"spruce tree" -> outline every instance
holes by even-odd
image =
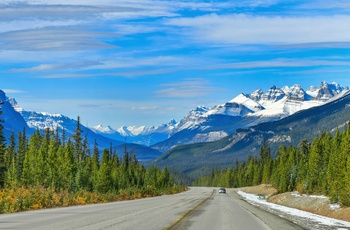
[[[320,186],[321,178],[321,173],[320,169],[322,169],[322,154],[320,138],[316,137],[312,143],[309,159],[308,164],[308,169],[309,167],[308,174],[308,192],[311,193],[316,193],[318,190]]]
[[[111,187],[111,166],[110,162],[109,153],[108,149],[104,149],[102,156],[101,163],[98,175],[97,191],[101,193],[105,193],[109,191]]]
[[[77,120],[77,125],[73,135],[72,135],[74,142],[74,152],[75,158],[78,162],[82,160],[83,155],[82,142],[83,138],[82,137],[82,131],[80,122],[80,118],[78,115]]]
[[[344,187],[343,182],[344,184],[344,174],[346,167],[346,154],[343,150],[342,152],[342,146],[346,144],[344,142],[342,145],[342,139],[341,135],[337,129],[335,136],[333,138],[332,142],[332,146],[330,155],[329,162],[327,169],[327,178],[328,190],[328,194],[330,197],[331,201],[336,202],[340,201],[339,200],[339,194],[343,188]]]
[[[0,117],[0,184],[0,188],[4,186],[5,182],[5,176],[7,168],[6,169],[5,154],[6,146],[4,133],[3,132],[3,128],[4,128],[2,123],[4,122],[2,118],[3,117]],[[3,102],[0,102],[0,116],[3,114],[2,108]]]
[[[21,181],[24,185],[29,186],[29,185],[38,184],[39,182],[38,174],[40,169],[40,166],[38,166],[39,160],[39,150],[41,146],[42,140],[43,139],[38,129],[37,129],[34,134],[30,137],[29,147],[27,152],[25,155],[23,166],[23,172],[21,176]],[[42,163],[41,160],[40,163]]]
[[[18,178],[21,178],[22,174],[24,161],[25,155],[27,153],[28,149],[28,141],[26,135],[26,130],[24,127],[23,131],[18,134],[18,147],[17,160],[16,158],[17,164]]]

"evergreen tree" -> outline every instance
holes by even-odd
[[[330,197],[330,199],[334,202],[338,202],[339,200],[339,194],[342,189],[344,189],[344,175],[346,168],[346,152],[341,149],[345,147],[345,143],[342,143],[342,138],[339,132],[339,130],[337,130],[332,142],[332,149],[330,155],[329,163],[327,169],[327,175],[328,193]]]
[[[5,176],[7,168],[6,169],[5,154],[6,148],[5,137],[3,131],[3,121],[0,117],[0,188],[4,186],[5,182]],[[3,102],[0,102],[0,107],[1,105],[0,112],[0,116],[3,114],[2,107]]]
[[[320,169],[322,169],[322,152],[320,138],[316,137],[313,142],[311,148],[308,164],[308,169],[309,167],[308,174],[308,192],[311,193],[317,192],[317,191],[320,186],[321,178],[321,174]]]
[[[26,135],[26,131],[24,127],[23,131],[18,134],[18,150],[17,157],[16,162],[17,160],[17,166],[18,178],[21,178],[22,174],[23,167],[25,155],[27,153],[28,149],[28,143]]]
[[[38,176],[38,172],[39,174],[42,169],[41,170],[39,165],[38,167],[39,159],[39,150],[41,146],[42,141],[42,137],[38,129],[30,138],[29,147],[27,152],[25,155],[23,167],[23,172],[21,176],[21,180],[24,185],[29,186],[27,185],[39,184],[40,182]],[[14,160],[16,160],[16,157],[13,157]],[[42,160],[40,163],[43,164]]]
[[[272,166],[272,164],[271,151],[267,140],[265,140],[260,148],[260,156],[262,164],[262,177],[261,182],[264,183],[269,183],[271,174]]]
[[[13,171],[13,167],[16,167],[16,162],[17,154],[16,147],[15,136],[14,132],[12,132],[9,139],[9,144],[6,148],[5,155],[5,166],[7,173],[7,175],[5,175],[5,185],[9,186],[10,188],[12,183],[18,182],[18,176],[17,169]]]
[[[112,182],[111,171],[111,166],[110,162],[109,153],[108,149],[104,149],[101,161],[101,165],[99,170],[97,187],[97,191],[101,193],[105,193],[109,191],[111,187]]]
[[[93,189],[94,190],[98,189],[97,188],[98,179],[99,167],[99,152],[98,145],[96,141],[97,140],[95,140],[94,144],[92,160],[91,160],[92,162],[91,181]]]
[[[299,147],[300,145],[299,151],[298,168],[299,168],[297,180],[297,186],[299,191],[302,192],[306,191],[307,187],[307,180],[308,166],[308,162],[311,146],[310,142],[308,140],[304,139],[300,142]]]
[[[46,163],[47,173],[47,182],[45,186],[48,187],[55,189],[59,178],[59,174],[57,162],[58,157],[57,155],[59,147],[60,144],[58,139],[54,137],[53,133],[51,131],[50,133],[49,145],[48,150]]]
[[[74,158],[74,144],[68,139],[67,143],[64,147],[64,157],[61,170],[63,181],[64,189],[68,189],[70,191],[76,191],[77,189],[75,182],[76,166],[75,167],[76,162]]]
[[[78,115],[77,121],[77,125],[73,135],[72,135],[74,142],[74,154],[75,158],[78,162],[82,160],[83,155],[82,142],[83,138],[82,137],[82,131],[80,122],[80,118]]]

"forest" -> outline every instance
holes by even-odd
[[[146,167],[138,162],[135,153],[129,153],[126,144],[122,157],[118,157],[112,146],[108,149],[104,149],[101,154],[96,140],[92,149],[84,137],[80,125],[80,118],[78,117],[77,126],[73,135],[68,139],[64,130],[51,130],[47,129],[42,133],[38,130],[28,138],[25,129],[17,135],[13,133],[7,141],[3,134],[3,127],[0,122],[0,213],[7,213],[27,210],[94,203],[99,203],[176,193],[185,190],[184,186],[174,184],[174,179],[166,167],[161,169],[155,166]]]
[[[211,174],[200,178],[194,182],[194,185],[201,186],[230,187],[241,187],[257,185],[264,183],[272,184],[281,193],[296,190],[303,194],[316,194],[330,196],[331,202],[335,202],[346,206],[350,206],[350,121],[348,127],[341,133],[338,129],[333,136],[328,132],[321,132],[311,143],[305,139],[300,142],[298,146],[291,146],[281,145],[272,157],[268,141],[269,140],[265,140],[260,147],[260,157],[249,157],[246,162],[240,162],[236,161],[235,165],[224,170],[213,170]]]

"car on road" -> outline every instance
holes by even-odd
[[[219,190],[219,194],[224,193],[225,194],[226,193],[226,189],[224,188],[220,188]]]

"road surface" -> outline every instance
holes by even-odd
[[[137,230],[178,229],[198,229],[203,230],[222,229],[277,229],[282,230],[297,229],[301,228],[281,218],[254,207],[245,202],[235,193],[233,189],[227,189],[227,194],[218,194],[218,189],[212,188],[203,188],[193,187],[188,191],[180,194],[163,196],[151,198],[102,204],[70,207],[32,211],[10,214],[6,214],[0,215],[0,229],[20,230],[24,229],[28,230],[32,229],[39,230],[43,229],[58,230],[95,230],[99,229],[107,230],[132,229]]]

